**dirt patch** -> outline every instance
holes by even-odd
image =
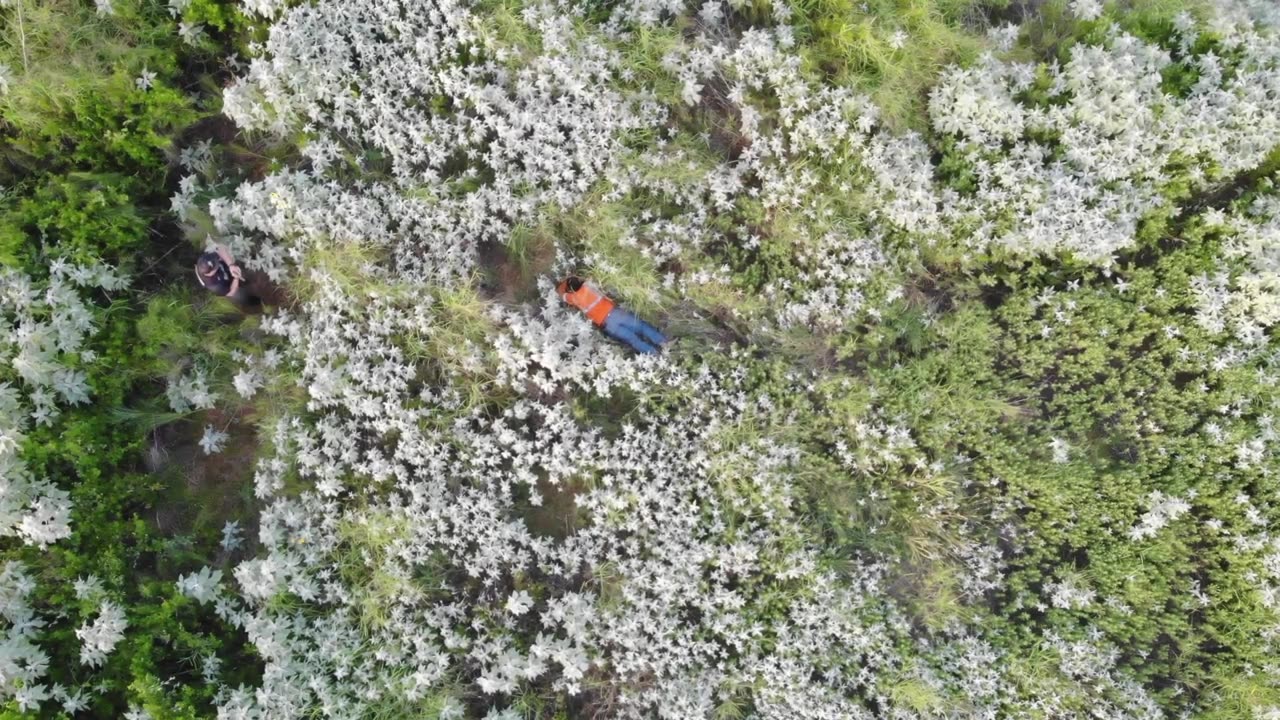
[[[157,506],[152,520],[160,533],[168,537],[190,537],[198,547],[217,547],[225,522],[238,521],[244,542],[240,550],[252,552],[256,536],[256,510],[253,493],[254,465],[259,445],[256,431],[247,412],[232,414],[214,408],[193,421],[185,421],[160,427],[151,433],[149,446],[144,459],[147,469],[167,483],[165,497]],[[198,445],[206,424],[229,434],[222,451],[209,455]],[[231,554],[219,549],[217,556],[208,558],[210,563],[222,563]]]
[[[500,303],[512,305],[536,301],[540,294],[537,285],[538,278],[549,273],[555,260],[556,250],[553,242],[539,238],[527,240],[518,247],[491,242],[482,243],[478,251],[479,266],[483,274],[478,287],[486,298]]]
[[[520,281],[519,272],[504,246],[494,242],[485,242],[478,248],[478,261],[483,274],[479,284],[479,289],[489,299],[506,304],[514,304]]]
[[[541,499],[541,505],[528,507],[523,513],[528,528],[534,535],[553,538],[561,540],[573,534],[585,521],[577,507],[575,497],[581,490],[576,483],[566,480],[554,485],[540,478],[537,485],[537,491]]]
[[[945,313],[951,311],[955,306],[955,301],[949,288],[945,287],[941,280],[941,275],[929,273],[916,275],[908,279],[904,289],[907,301],[916,307],[926,308],[938,313]]]
[[[257,297],[261,298],[263,304],[272,307],[283,307],[292,308],[295,303],[295,299],[284,287],[273,282],[264,273],[250,271],[245,273],[247,291]]]

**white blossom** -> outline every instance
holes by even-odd
[[[197,572],[178,577],[177,586],[180,593],[195,600],[204,605],[215,598],[219,591],[222,574],[220,570],[215,570],[205,566]]]
[[[1071,0],[1070,7],[1073,13],[1082,20],[1094,20],[1101,16],[1103,8],[1102,0]]]
[[[1047,583],[1046,588],[1050,593],[1052,607],[1066,609],[1081,609],[1086,608],[1093,604],[1096,594],[1094,590],[1077,586],[1075,580],[1069,578],[1062,581]]]
[[[1052,452],[1053,462],[1060,464],[1069,462],[1071,449],[1070,445],[1063,439],[1055,437],[1051,439],[1050,445]]]
[[[1138,525],[1129,530],[1128,535],[1132,540],[1139,540],[1152,537],[1170,522],[1185,514],[1190,508],[1190,504],[1179,498],[1166,495],[1159,491],[1154,491],[1149,494],[1147,499],[1148,509],[1141,517]]]
[[[152,87],[157,76],[157,74],[144,67],[140,72],[139,76],[135,80],[135,85],[139,91],[147,91]]]
[[[201,438],[199,444],[203,452],[207,455],[215,454],[221,451],[229,438],[228,434],[211,426],[207,425]]]
[[[184,22],[179,22],[178,33],[184,43],[191,45],[196,45],[205,38],[205,31],[203,26],[198,23]]]
[[[296,379],[301,406],[273,422],[253,479],[262,507],[254,556],[235,563],[228,588],[210,567],[179,579],[179,588],[246,633],[265,665],[261,686],[221,693],[220,717],[298,718],[335,712],[355,717],[435,696],[443,718],[466,714],[452,683],[470,677],[461,697],[488,697],[493,713],[526,689],[574,696],[595,687],[617,688],[617,717],[710,717],[729,688],[747,688],[760,718],[864,718],[869,696],[890,716],[918,716],[895,702],[894,682],[957,687],[977,718],[1032,704],[1048,717],[1106,705],[1111,717],[1160,717],[1098,627],[1067,639],[1045,632],[1039,642],[1062,698],[1022,688],[998,642],[959,619],[925,637],[887,588],[895,571],[873,552],[851,554],[834,573],[814,541],[804,509],[806,445],[779,415],[791,404],[825,405],[820,379],[789,375],[766,393],[746,383],[749,350],[720,346],[715,362],[630,355],[569,309],[542,276],[525,305],[478,296],[469,280],[486,249],[530,228],[581,221],[590,236],[550,239],[547,277],[583,266],[641,300],[697,316],[699,296],[742,292],[732,270],[699,259],[732,243],[748,254],[785,242],[791,274],[765,280],[740,311],[752,344],[798,330],[873,329],[893,301],[902,301],[933,242],[969,258],[1073,254],[1117,280],[1105,290],[1132,299],[1143,285],[1116,278],[1113,266],[1150,213],[1169,209],[1169,171],[1189,162],[1194,192],[1257,166],[1280,138],[1277,114],[1275,51],[1246,33],[1232,73],[1221,60],[1184,58],[1115,29],[1101,44],[1074,44],[1062,62],[1036,66],[988,55],[969,67],[945,69],[930,97],[930,128],[972,177],[963,191],[940,181],[931,140],[885,128],[878,109],[853,87],[806,76],[784,4],[770,6],[775,25],[747,27],[721,3],[619,2],[599,26],[571,6],[531,3],[506,20],[532,41],[513,43],[472,5],[325,0],[301,4],[256,0],[247,10],[271,21],[269,38],[225,93],[225,111],[244,129],[304,140],[299,163],[238,185],[207,204],[216,233],[248,268],[307,289],[295,305],[261,317],[267,349],[238,368],[232,384],[243,398],[256,397],[270,376]],[[1013,504],[998,508],[1001,544],[963,520],[956,489],[917,422],[888,408],[869,386],[857,409],[842,406],[822,438],[824,472],[859,490],[851,505],[871,518],[889,504],[879,477],[910,478],[912,509],[958,536],[936,560],[967,603],[998,589],[1028,541]],[[1250,272],[1228,269],[1192,283],[1203,324],[1256,339],[1262,311],[1238,312]],[[698,16],[672,37],[659,62],[667,97],[657,99],[617,51],[636,28],[664,28],[686,11]],[[1122,599],[1098,597],[1070,568],[1024,602],[1041,609],[1122,613]],[[734,140],[684,138],[670,126],[681,105],[725,107]],[[183,367],[170,377],[169,402],[179,412],[215,405],[209,368]],[[1270,439],[1238,430],[1229,405],[1217,433],[1243,469],[1265,468]],[[1188,511],[1190,501],[1153,492],[1129,538],[1143,540]],[[210,168],[194,146],[172,207],[181,218],[194,217]],[[681,263],[657,288],[628,286],[618,246],[652,267]],[[636,407],[606,433],[581,408],[623,395]],[[1042,302],[1048,335],[1059,339],[1082,322],[1049,293]],[[53,384],[48,339],[32,339],[22,375]],[[1199,83],[1186,96],[1166,94],[1162,75],[1175,63],[1194,63]],[[726,230],[746,203],[772,218],[778,237],[749,226]],[[566,503],[572,528],[532,520],[552,503]],[[1214,373],[1241,365],[1243,354],[1227,350],[1203,362]],[[1268,252],[1225,234],[1255,266],[1265,268]],[[1071,461],[1071,444],[1055,436],[1048,445],[1054,463]],[[1025,99],[1037,78],[1048,78],[1049,104]],[[1248,233],[1231,213],[1213,232]],[[1076,14],[1100,16],[1102,3],[1075,2]],[[1241,508],[1246,525],[1266,521],[1262,509]],[[226,552],[240,545],[239,529],[223,529]],[[1018,28],[1002,29],[993,40],[1011,48]],[[1160,338],[1188,341],[1186,326]]]
[[[93,600],[105,592],[101,579],[92,574],[86,577],[78,578],[73,585],[77,600]]]
[[[128,625],[123,608],[109,600],[104,600],[99,607],[98,615],[93,622],[83,624],[74,632],[81,641],[80,663],[94,667],[101,666],[110,652],[124,636],[124,631]]]
[[[235,520],[226,521],[222,530],[222,538],[220,544],[223,549],[229,552],[237,549],[243,544],[242,531],[239,526],[239,522]]]
[[[508,597],[505,607],[507,611],[513,615],[517,616],[525,614],[532,606],[533,602],[531,597],[526,591],[517,591]]]

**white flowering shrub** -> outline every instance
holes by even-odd
[[[206,566],[197,572],[180,577],[177,583],[178,590],[184,595],[204,604],[213,599],[217,594],[222,575],[221,571],[212,569]]]
[[[1026,63],[993,52],[1020,40],[1018,27],[996,29],[991,53],[941,71],[917,132],[895,129],[862,91],[805,59],[813,8],[744,5],[331,2],[247,4],[271,29],[225,97],[225,112],[243,128],[298,142],[300,160],[232,186],[218,178],[207,147],[189,146],[173,210],[185,222],[208,222],[244,266],[296,291],[296,301],[256,319],[264,347],[238,354],[229,384],[237,401],[268,406],[252,488],[262,506],[253,549],[232,564],[181,573],[176,591],[246,636],[264,665],[256,687],[218,688],[220,717],[542,717],[695,718],[1046,717],[1159,718],[1229,707],[1248,714],[1280,703],[1263,659],[1275,650],[1276,385],[1273,151],[1280,144],[1279,43],[1244,2],[1202,19],[1179,15],[1158,33],[1112,25],[1113,3],[1070,2],[1081,33],[1057,61]],[[587,272],[607,291],[688,333],[694,347],[638,358],[607,339],[555,295],[551,275]],[[198,365],[174,372],[166,395],[175,413],[213,407],[231,395]],[[536,264],[518,302],[472,278],[518,272],[492,259],[503,254]],[[884,33],[888,50],[907,51],[919,29],[894,25]],[[202,673],[216,680],[231,658],[202,654]],[[229,438],[210,424],[201,446],[216,453]],[[240,548],[239,526],[225,526],[224,553]],[[1233,183],[1253,194],[1231,205]]]
[[[76,364],[93,362],[94,354],[84,346],[86,337],[95,329],[94,314],[80,293],[95,289],[116,290],[124,286],[126,280],[104,265],[75,265],[56,259],[50,266],[47,280],[41,281],[14,270],[6,269],[0,275],[0,306],[8,330],[0,348],[7,371],[3,377],[20,381],[24,402],[30,403],[29,420],[39,424],[49,424],[58,414],[57,404],[82,404],[88,401],[89,388],[85,384],[85,375]]]
[[[1000,245],[1016,252],[1065,252],[1104,266],[1134,242],[1139,222],[1166,203],[1166,185],[1186,171],[1192,190],[1212,188],[1259,164],[1280,140],[1274,95],[1257,89],[1274,85],[1279,69],[1274,41],[1251,30],[1232,27],[1221,41],[1223,54],[1230,52],[1237,62],[1225,61],[1211,51],[1198,54],[1190,50],[1197,40],[1194,28],[1184,29],[1176,55],[1121,32],[1113,32],[1104,45],[1077,45],[1066,65],[1030,66],[987,59],[980,67],[951,70],[933,92],[930,110],[935,128],[957,140],[955,155],[964,165],[970,184],[941,209],[949,224],[972,246]],[[1195,73],[1199,80],[1183,93],[1170,92],[1162,75],[1177,67]]]
[[[58,426],[65,407],[89,404],[92,391],[87,371],[98,361],[90,342],[98,329],[99,313],[93,298],[99,291],[116,292],[123,288],[127,280],[102,263],[78,264],[55,258],[49,264],[46,275],[37,278],[13,269],[0,270],[0,313],[7,329],[0,340],[0,534],[43,551],[72,535],[71,516],[73,505],[70,492],[27,466],[28,435]],[[93,692],[85,686],[68,688],[47,678],[50,657],[41,646],[46,628],[55,618],[36,596],[37,585],[30,564],[10,558],[0,576],[0,611],[5,627],[4,651],[0,653],[0,698],[25,713],[37,713],[47,700],[59,704],[68,713],[84,711]],[[127,624],[121,606],[104,600],[95,619],[82,624],[74,633],[80,644],[80,662],[91,667],[99,667],[121,638]],[[99,579],[91,575],[75,585],[75,597],[88,603],[103,593]]]
[[[49,661],[48,656],[35,644],[36,634],[43,621],[37,618],[27,600],[35,588],[35,583],[21,563],[10,561],[0,573],[0,614],[5,620],[4,652],[0,657],[0,683],[6,700],[17,698],[24,709],[35,706],[41,696],[47,694],[48,687],[39,684]]]
[[[1200,275],[1193,281],[1198,303],[1197,322],[1207,330],[1217,333],[1228,332],[1246,346],[1256,347],[1265,343],[1267,330],[1280,319],[1280,207],[1274,195],[1262,194],[1228,214],[1220,211],[1207,213],[1196,223],[1193,233],[1223,237],[1225,259],[1232,264]]]
[[[207,455],[215,454],[221,451],[224,447],[229,437],[227,433],[212,426],[206,426],[199,442],[202,451]]]
[[[734,687],[766,679],[779,717],[802,699],[837,713],[851,705],[809,679],[816,668],[836,673],[840,658],[816,655],[801,629],[810,613],[830,619],[812,629],[829,644],[841,636],[892,653],[858,617],[862,603],[819,570],[812,552],[792,544],[799,533],[784,475],[794,453],[767,440],[731,440],[746,408],[734,406],[733,380],[708,375],[684,381],[697,400],[685,408],[653,409],[648,422],[611,439],[579,427],[565,408],[521,399],[492,421],[474,413],[438,430],[423,431],[436,407],[417,407],[416,393],[391,401],[399,440],[394,447],[350,443],[348,453],[302,426],[283,431],[300,473],[318,479],[320,492],[275,501],[264,516],[261,534],[269,553],[237,566],[235,577],[249,605],[242,622],[268,658],[268,688],[258,696],[258,712],[292,718],[325,698],[349,708],[417,707],[460,668],[470,668],[481,694],[503,697],[535,684],[613,704],[627,716],[651,713],[677,718],[705,712]],[[503,519],[542,505],[572,486],[582,526],[559,541],[556,529]],[[345,491],[320,479],[354,473],[387,483],[384,491],[361,493],[380,500],[360,511],[330,512]],[[283,634],[273,599],[283,593],[342,608]],[[779,619],[763,615],[761,592],[772,586],[794,593],[811,586],[826,598],[798,605]],[[370,632],[383,650],[359,671],[371,692],[346,684],[343,658],[365,643]],[[367,435],[368,421],[334,408],[316,428],[333,439]],[[456,566],[461,585],[431,588],[413,578]],[[715,633],[695,642],[686,613],[718,618]],[[418,598],[419,610],[385,613],[401,599]],[[785,650],[767,651],[759,644],[766,638],[788,638]],[[740,659],[708,673],[731,650]],[[454,479],[446,486],[437,482],[434,465]],[[316,686],[316,668],[323,667],[324,686]],[[336,566],[338,584],[323,579]],[[370,605],[368,592],[379,592],[378,606]]]
[[[128,625],[123,609],[118,605],[110,601],[103,601],[99,608],[97,617],[91,622],[87,622],[77,629],[75,635],[82,641],[80,663],[96,667],[102,665],[106,657],[124,636],[124,631]]]
[[[304,133],[309,170],[272,176],[260,184],[240,186],[235,203],[216,203],[209,209],[223,233],[256,232],[273,238],[267,246],[233,241],[232,249],[276,278],[285,255],[299,253],[310,244],[353,239],[390,250],[397,273],[410,273],[422,280],[450,281],[472,270],[479,241],[498,239],[516,223],[529,220],[544,206],[572,207],[617,159],[624,134],[655,126],[663,118],[657,104],[642,95],[611,91],[611,75],[622,70],[618,53],[577,28],[551,5],[529,7],[517,21],[540,38],[540,52],[526,56],[499,44],[466,5],[452,2],[436,7],[371,1],[295,7],[275,23],[262,55],[252,60],[246,75],[226,92],[225,111],[244,128]],[[367,152],[385,157],[385,179],[354,192],[332,179],[368,165]],[[352,143],[361,149],[353,156],[342,148]]]
[[[1187,512],[1191,508],[1188,502],[1175,497],[1169,497],[1158,491],[1153,491],[1149,497],[1149,509],[1141,516],[1139,524],[1130,530],[1128,534],[1131,539],[1137,540],[1153,536],[1163,527]]]
[[[94,314],[80,293],[96,288],[111,290],[120,288],[125,281],[103,265],[74,265],[59,260],[52,263],[47,280],[41,281],[14,270],[0,271],[0,310],[8,331],[0,342],[0,360],[5,368],[0,371],[0,535],[20,537],[25,543],[44,547],[70,535],[70,498],[66,491],[41,478],[34,477],[20,455],[26,430],[32,424],[49,426],[60,413],[59,405],[87,403],[90,391],[81,365],[94,361],[94,352],[85,346],[85,338],[95,330]]]
[[[197,367],[192,371],[171,379],[166,390],[166,395],[171,409],[175,412],[186,412],[196,409],[209,409],[214,408],[219,396],[209,388],[207,374]]]

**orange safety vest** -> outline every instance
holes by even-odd
[[[603,326],[605,320],[615,306],[614,302],[584,283],[576,293],[568,290],[567,281],[562,281],[557,289],[563,299],[568,303],[582,310],[592,322],[598,326]]]

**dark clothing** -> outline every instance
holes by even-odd
[[[262,303],[261,298],[253,294],[248,287],[248,275],[244,276],[240,281],[235,292],[231,294],[231,289],[234,279],[229,266],[216,252],[207,252],[202,255],[197,263],[196,270],[197,278],[203,286],[215,294],[225,297],[245,310],[252,310],[260,307]],[[200,266],[206,260],[215,263],[216,269],[212,276],[207,276],[200,272]]]
[[[259,309],[262,305],[262,298],[252,293],[248,288],[245,281],[242,281],[236,292],[225,296],[228,299],[245,310],[254,310]]]
[[[230,291],[233,279],[229,266],[216,252],[207,252],[200,257],[200,261],[208,260],[216,263],[217,271],[211,276],[205,276],[199,270],[199,261],[197,265],[197,276],[202,285],[215,294],[221,296],[226,296]]]

